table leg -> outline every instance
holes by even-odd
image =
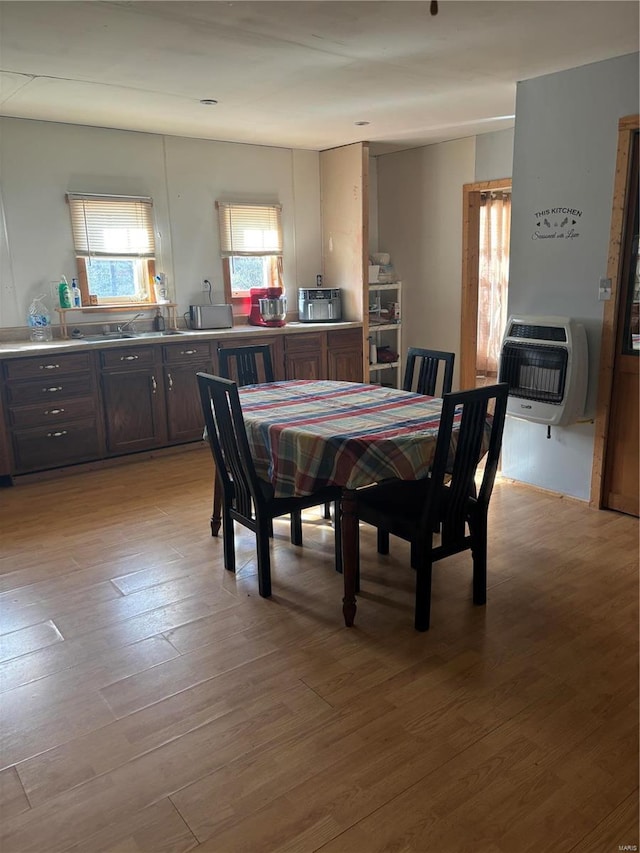
[[[219,532],[221,524],[222,489],[216,472],[214,472],[213,485],[213,501],[211,521],[211,532],[212,536],[217,536]]]
[[[356,494],[354,490],[344,489],[341,502],[342,522],[343,577],[344,583],[343,613],[345,624],[348,628],[353,625],[356,613],[356,581],[358,566],[358,522],[356,502]]]

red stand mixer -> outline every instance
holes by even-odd
[[[281,287],[250,288],[250,296],[251,304],[248,322],[253,325],[271,327],[281,327],[285,325],[285,321],[287,305],[286,297]]]

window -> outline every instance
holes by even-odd
[[[152,301],[152,282],[155,271],[155,245],[151,199],[142,197],[76,194],[72,192],[66,196],[69,204],[74,245],[77,259],[79,284],[84,305],[89,304],[89,294],[96,295],[101,303],[139,303]]]
[[[220,236],[220,243],[225,285],[225,296],[228,301],[239,303],[248,296],[250,288],[257,287],[282,286],[282,264],[283,242],[280,205],[270,205],[217,202]]]

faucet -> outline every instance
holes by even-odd
[[[136,330],[134,324],[135,320],[139,319],[140,317],[144,316],[144,312],[138,312],[129,320],[117,326],[117,332],[122,333],[128,331],[135,333]]]

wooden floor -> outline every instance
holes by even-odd
[[[497,483],[491,510],[488,603],[485,609],[472,606],[468,553],[436,564],[431,631],[420,635],[413,630],[413,576],[406,544],[393,540],[390,557],[377,556],[373,531],[362,529],[362,588],[355,628],[342,627],[342,578],[333,571],[332,531],[317,509],[305,514],[303,549],[289,545],[287,522],[277,521],[272,554],[274,598],[258,598],[253,535],[237,529],[238,575],[229,575],[222,567],[222,541],[209,535],[211,461],[204,450],[0,490],[2,639],[1,853],[114,853],[318,851],[325,853],[570,853],[602,853],[638,843],[638,521],[507,482]]]

